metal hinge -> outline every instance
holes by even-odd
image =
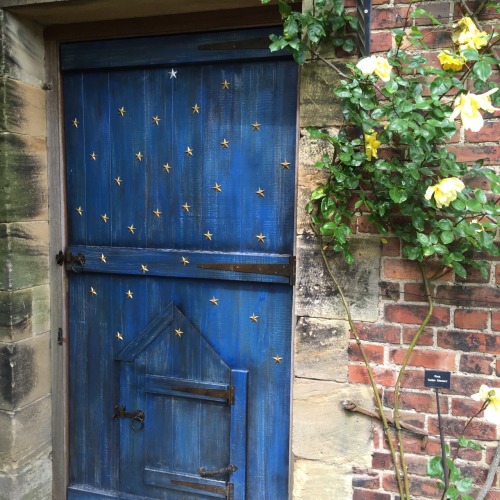
[[[234,405],[235,399],[235,393],[234,386],[228,386],[227,390],[221,389],[215,389],[196,387],[182,387],[176,386],[171,388],[172,390],[180,392],[185,392],[187,393],[216,398],[226,399],[229,405]]]
[[[224,486],[219,486],[210,484],[206,484],[184,481],[176,480],[172,480],[171,483],[177,485],[199,490],[214,494],[223,496],[228,500],[234,500],[234,483],[228,483]]]
[[[79,253],[75,255],[70,251],[66,251],[64,254],[62,250],[56,255],[56,260],[57,264],[61,266],[66,265],[66,269],[70,270],[74,272],[80,272],[83,270],[86,260],[85,256],[83,254]]]
[[[198,264],[198,268],[247,273],[271,275],[288,277],[291,285],[295,285],[295,275],[296,261],[295,256],[290,256],[288,264],[271,264],[249,263],[206,263]]]

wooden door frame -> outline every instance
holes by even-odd
[[[210,13],[204,12],[161,17],[50,26],[44,30],[46,60],[48,177],[49,181],[49,254],[52,258],[67,245],[64,146],[62,119],[63,100],[59,64],[59,49],[60,43],[125,37],[239,29],[278,25],[282,23],[277,8],[274,6],[238,9]],[[67,280],[64,270],[53,263],[50,267],[51,313],[52,423],[53,498],[65,499],[69,476],[68,425],[69,396],[68,391],[68,329]],[[292,450],[290,445],[289,469],[290,493],[293,474]],[[62,331],[62,345],[58,345],[59,331]],[[293,337],[293,316],[289,321]],[[293,360],[293,338],[290,356]],[[290,396],[290,415],[292,401]],[[291,427],[289,437],[291,444]]]

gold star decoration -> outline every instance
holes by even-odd
[[[181,329],[177,328],[175,330],[175,335],[179,337],[181,337],[184,332]]]
[[[73,126],[76,128],[78,128],[78,126],[79,122],[78,122],[77,118],[74,118],[72,121]]]
[[[109,218],[106,213],[102,215],[101,216],[101,220],[102,218],[103,222],[108,223],[106,222],[110,219]]]
[[[97,157],[98,156],[94,153],[96,152],[93,152],[89,155],[90,157],[93,161],[96,161]]]
[[[81,206],[80,205],[77,209],[76,207],[76,211],[81,217],[83,213],[83,210]]]
[[[258,235],[256,235],[256,237],[259,241],[260,242],[264,243],[264,241],[266,237],[266,236],[261,233]]]
[[[282,162],[281,165],[283,169],[289,169],[290,163],[286,160]]]
[[[189,212],[190,205],[188,205],[187,201],[183,206],[182,204],[182,208],[187,212]]]
[[[258,320],[259,316],[258,316],[253,313],[250,317],[250,318],[252,322],[256,322],[257,324]]]
[[[92,295],[97,295],[97,294],[96,290],[92,287],[91,286],[89,293]]]
[[[115,335],[115,338],[119,340],[123,340],[123,337],[121,333],[117,331]]]
[[[229,89],[230,85],[230,82],[229,82],[225,79],[221,84],[222,89]]]
[[[148,265],[141,264],[141,272],[144,274],[149,271],[148,267],[146,266]]]
[[[189,264],[189,260],[186,257],[182,256],[181,261],[184,266],[188,264]]]
[[[198,106],[197,102],[194,106],[192,106],[193,113],[199,114],[200,109],[202,109]]]
[[[117,178],[114,178],[115,183],[119,186],[121,185],[122,181],[122,180],[119,175]]]
[[[205,234],[204,232],[204,237],[208,240],[212,240],[212,238],[213,234],[208,231]]]
[[[154,124],[159,125],[159,123],[161,120],[158,116],[157,114],[156,116],[152,117],[153,123],[156,123]]]
[[[135,156],[138,161],[142,161],[143,156],[141,152],[139,150],[139,152],[135,154]]]
[[[257,121],[252,124],[252,126],[254,131],[260,131],[260,128],[261,124]]]
[[[177,71],[172,68],[170,72],[169,71],[170,77],[170,79],[175,78],[177,78]]]
[[[221,192],[221,185],[220,185],[216,182],[214,186],[211,188],[217,192]]]
[[[106,258],[104,254],[101,254],[100,260],[102,263],[106,263],[107,262]]]
[[[275,363],[280,364],[283,358],[281,356],[277,355],[273,357],[273,358],[275,362]]]
[[[186,151],[185,149],[185,154],[188,156],[193,156],[193,150],[189,147],[187,147]]]
[[[135,234],[135,231],[136,229],[133,224],[129,226],[127,226],[127,227],[130,233]]]
[[[228,140],[224,138],[220,143],[223,149],[224,148],[229,148],[229,141],[226,141]]]
[[[154,215],[158,218],[160,218],[161,214],[161,210],[160,212],[158,208],[157,209],[153,211]]]
[[[218,306],[218,300],[220,300],[214,297],[213,296],[211,300],[210,298],[210,301],[213,305]]]
[[[171,167],[172,168],[168,163],[163,165],[163,169],[168,173],[170,172]]]
[[[264,190],[259,187],[259,188],[256,192],[257,195],[261,197],[264,197]]]
[[[131,299],[133,299],[133,292],[130,290],[129,289],[126,293],[126,296]]]
[[[126,111],[124,107],[123,106],[119,108],[118,107],[118,112],[122,118],[125,115]]]

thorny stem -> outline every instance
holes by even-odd
[[[372,368],[370,362],[353,321],[350,310],[350,307],[340,285],[335,276],[331,268],[322,245],[320,236],[311,223],[311,228],[318,239],[320,252],[327,272],[339,294],[346,314],[348,323],[358,346],[365,365],[380,416],[394,466],[396,477],[401,498],[405,498],[403,495],[404,490],[403,483],[401,478],[395,449],[389,429],[388,423],[380,396],[378,392]],[[409,493],[406,499],[410,500]]]
[[[404,358],[396,381],[395,388],[394,413],[394,421],[396,429],[402,470],[405,488],[405,499],[410,499],[409,482],[407,474],[407,469],[404,448],[399,409],[400,401],[400,393],[401,383],[410,357],[421,335],[431,318],[433,311],[433,300],[430,293],[429,284],[426,274],[425,264],[422,262],[420,265],[423,283],[428,304],[427,314],[414,336],[408,348]]]

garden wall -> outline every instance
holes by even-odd
[[[332,99],[329,89],[336,75],[321,62],[312,61],[305,64],[302,74],[300,112],[303,135],[300,142],[298,222],[298,275],[296,315],[293,451],[295,456],[295,498],[353,498],[357,500],[391,500],[399,497],[387,444],[384,440],[380,421],[358,413],[347,413],[340,408],[346,399],[374,411],[367,374],[356,343],[349,335],[340,301],[326,273],[304,209],[308,193],[319,184],[320,174],[313,166],[321,157],[323,144],[307,138],[304,126],[335,128],[342,120],[340,103]],[[471,268],[467,279],[456,278],[451,271],[433,284],[431,293],[435,300],[434,314],[411,358],[404,381],[401,406],[403,421],[416,427],[429,437],[405,431],[408,466],[412,482],[412,498],[441,498],[435,480],[426,477],[426,463],[431,456],[440,454],[435,392],[424,387],[424,369],[451,371],[451,390],[441,390],[440,406],[444,433],[452,449],[468,418],[481,409],[481,403],[470,399],[482,384],[500,388],[500,286],[500,261],[491,258],[488,279]],[[333,269],[338,275],[353,309],[356,324],[374,368],[380,395],[387,408],[391,409],[394,399],[394,385],[399,367],[411,339],[426,313],[427,303],[418,265],[402,258],[399,239],[390,236],[383,241],[369,222],[362,215],[354,226],[356,263],[351,268],[330,256]],[[479,133],[464,132],[459,123],[450,149],[462,161],[470,162],[483,157],[486,165],[500,168],[500,115],[485,114],[485,125]],[[458,464],[465,476],[473,477],[475,485],[482,486],[498,443],[496,426],[479,418],[468,429],[466,437],[478,439],[484,447],[483,451],[460,450]],[[393,43],[390,28],[405,26],[409,3],[375,0],[372,14],[371,53],[384,55]],[[442,49],[451,48],[451,30],[433,27],[425,17],[416,20],[422,28],[428,48],[421,51],[437,66],[437,55]],[[432,1],[421,5],[442,22],[463,17],[466,11],[460,2]],[[480,18],[486,31],[499,20],[490,9]],[[488,499],[500,498],[498,479]],[[487,188],[487,179],[477,178],[477,186]],[[346,57],[334,57],[339,65],[346,62]],[[469,3],[472,10],[478,5]]]

